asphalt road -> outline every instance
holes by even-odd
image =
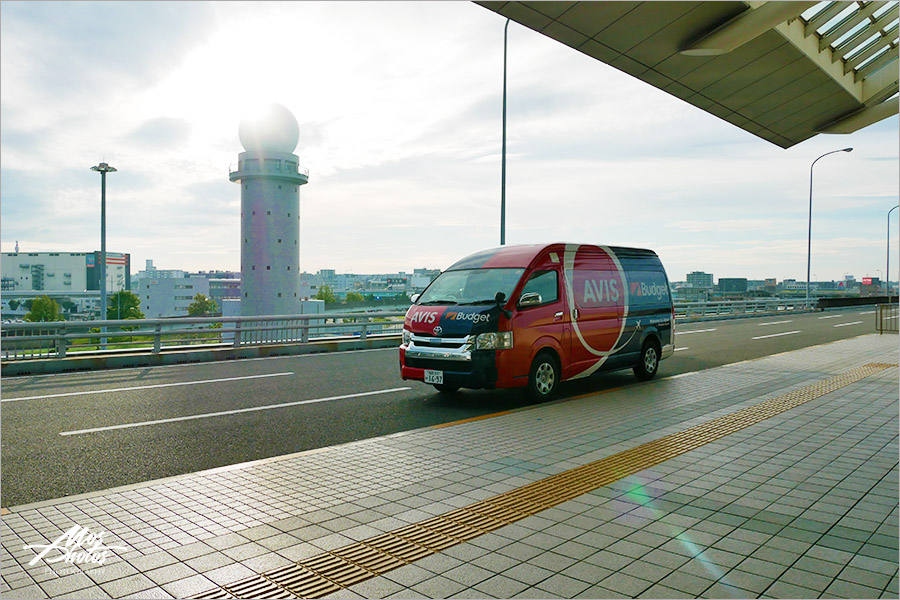
[[[517,391],[464,391],[451,395],[439,394],[428,385],[400,380],[397,349],[390,349],[43,376],[4,378],[2,393],[2,475],[0,482],[0,506],[9,507],[317,448],[519,408],[530,403]],[[874,308],[858,306],[852,310],[687,324],[676,326],[676,354],[661,364],[659,378],[694,371],[866,334],[874,331]],[[629,370],[562,385],[562,398],[638,383]]]

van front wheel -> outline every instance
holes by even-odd
[[[633,367],[633,371],[636,377],[642,380],[652,380],[658,371],[659,361],[659,352],[658,347],[653,340],[647,340],[644,344],[641,351],[639,363]]]
[[[552,355],[547,352],[540,352],[533,362],[530,372],[527,389],[529,396],[534,399],[548,399],[552,397],[557,389],[560,377],[560,372],[555,359]]]

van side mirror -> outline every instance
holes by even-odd
[[[420,297],[420,294],[413,294],[410,298],[410,300],[412,304],[416,304],[416,303]]]
[[[534,306],[542,304],[543,300],[541,295],[537,292],[524,292],[520,298],[518,304],[521,307]]]
[[[497,306],[504,315],[509,319],[512,315],[511,311],[508,310],[502,307],[506,300],[506,296],[504,292],[498,291],[495,295],[494,299]]]

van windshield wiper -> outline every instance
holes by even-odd
[[[455,301],[447,299],[439,299],[437,300],[433,300],[424,302],[420,302],[418,305],[422,306],[429,305],[457,305],[459,304]]]
[[[461,306],[472,305],[495,304],[495,299],[490,297],[489,299],[485,299],[472,301],[468,302],[463,302],[459,304]]]

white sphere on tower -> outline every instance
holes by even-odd
[[[285,107],[279,104],[270,103],[261,110],[243,120],[239,126],[239,139],[245,150],[250,152],[267,151],[293,153],[299,141],[299,125],[293,114]]]

